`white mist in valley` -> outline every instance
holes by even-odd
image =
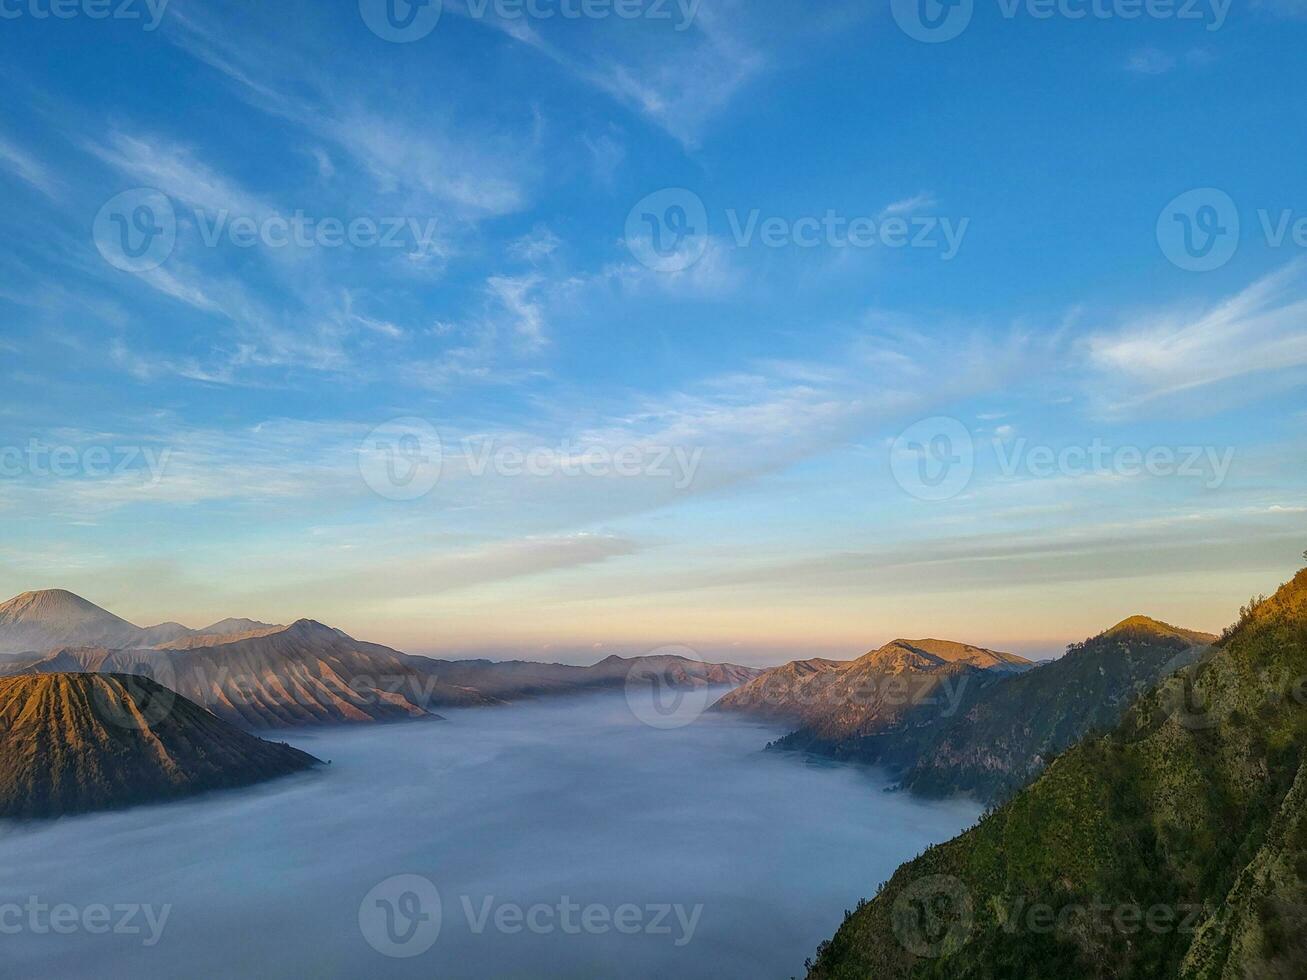
[[[446,721],[290,732],[275,736],[332,763],[318,771],[246,791],[210,795],[192,801],[40,824],[0,824],[0,921],[6,974],[25,976],[408,977],[417,978],[788,977],[802,973],[803,960],[899,863],[973,823],[980,808],[964,803],[931,803],[883,791],[886,783],[875,772],[761,751],[782,729],[709,713],[687,727],[660,730],[639,722],[623,697],[606,694],[447,713]]]

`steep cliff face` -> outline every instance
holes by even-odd
[[[201,707],[144,677],[110,674],[58,673],[0,678],[0,817],[21,818],[47,817],[168,800],[207,791],[248,785],[311,768],[318,760],[290,746],[264,741],[230,726]]]

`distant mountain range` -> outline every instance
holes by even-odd
[[[1217,644],[1202,649],[1203,636],[1135,618],[1072,652],[1064,679],[1087,679],[1117,657],[1175,639],[1202,653],[1198,661],[1166,677],[1137,700],[1107,734],[1084,739],[1052,761],[1044,773],[968,832],[902,866],[871,901],[859,906],[815,958],[810,978],[1070,977],[1211,980],[1302,977],[1307,951],[1307,579],[1306,570],[1268,599],[1254,600]],[[1013,730],[995,711],[982,725]]]
[[[1011,676],[1032,668],[1031,662],[1019,656],[946,640],[908,640],[898,639],[849,663],[820,659],[793,662],[769,671],[724,696],[713,708],[719,711],[733,711],[784,721],[800,727],[808,741],[836,744],[895,729],[907,718],[946,711],[971,687],[989,678]]]
[[[381,645],[358,641],[341,631],[308,619],[283,627],[245,619],[227,619],[198,631],[173,624],[142,629],[67,591],[29,592],[0,605],[0,650],[12,651],[0,661],[0,674],[43,674],[69,672],[105,672],[149,676],[234,725],[252,731],[309,725],[378,722],[427,717],[442,708],[486,706],[522,698],[621,687],[629,678],[657,673],[674,687],[739,684],[761,671],[729,664],[706,664],[680,657],[610,658],[590,667],[520,662],[448,661],[408,655]]]
[[[942,664],[896,657],[897,669],[920,675],[910,688],[923,696],[899,697],[899,703],[883,709],[877,699],[856,695],[872,688],[807,682],[795,693],[805,702],[795,730],[772,746],[888,767],[907,789],[933,796],[967,794],[988,803],[1003,798],[1031,780],[1049,760],[1091,732],[1115,726],[1133,700],[1164,677],[1197,660],[1217,637],[1176,627],[1136,615],[1096,637],[1070,647],[1064,657],[1020,670],[995,668],[941,677]],[[773,671],[722,699],[722,706],[743,708],[752,692],[771,688]],[[779,668],[781,684],[788,686],[786,668]]]
[[[264,741],[230,726],[202,708],[145,678],[110,674],[53,674],[0,678],[0,818],[48,817],[173,799],[210,790],[243,786],[310,768],[319,760],[290,746]]]
[[[145,628],[139,627],[68,591],[53,589],[23,593],[0,605],[0,653],[7,654],[44,651],[56,647],[98,646],[110,649],[147,648],[174,641],[189,635],[223,635],[267,626],[247,620],[225,620],[200,630],[193,630],[173,621]]]

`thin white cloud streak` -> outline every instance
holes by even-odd
[[[1092,365],[1103,373],[1103,383],[1122,389],[1112,408],[1124,410],[1170,396],[1243,377],[1300,368],[1307,363],[1307,262],[1298,259],[1212,307],[1191,313],[1164,312],[1140,317],[1117,330],[1092,335],[1086,344]]]
[[[723,0],[716,3],[701,2],[690,26],[682,30],[650,31],[633,44],[630,39],[639,25],[617,20],[600,39],[587,35],[589,47],[558,45],[522,19],[475,18],[554,62],[577,78],[649,120],[689,149],[697,146],[707,125],[731,103],[737,94],[767,67],[767,57],[734,30],[751,18],[749,5]],[[472,18],[468,5],[450,5],[451,12]],[[602,56],[583,55],[584,50],[604,51]]]
[[[365,104],[346,83],[301,60],[293,78],[314,94],[313,102],[293,96],[270,75],[269,65],[284,64],[287,53],[247,38],[240,46],[231,42],[194,7],[169,18],[170,31],[165,35],[182,49],[228,78],[242,97],[259,110],[298,125],[313,139],[330,142],[350,156],[371,178],[379,191],[403,196],[411,213],[424,208],[434,216],[441,213],[469,220],[514,212],[525,206],[527,199],[521,174],[531,168],[529,147],[502,134],[475,133],[425,113],[420,120],[405,120],[378,110],[377,104]]]
[[[53,201],[59,201],[59,184],[44,164],[0,135],[0,165]]]

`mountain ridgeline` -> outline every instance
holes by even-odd
[[[1132,701],[1164,677],[1197,660],[1217,637],[1171,626],[1137,615],[1090,639],[1070,647],[1065,656],[1021,672],[965,674],[940,687],[937,697],[904,697],[899,711],[885,723],[852,732],[831,728],[824,716],[845,717],[849,710],[840,704],[812,705],[802,727],[774,744],[776,749],[792,749],[889,768],[903,787],[928,796],[968,795],[987,803],[1002,799],[1031,780],[1050,760],[1089,733],[1115,727]]]
[[[109,674],[50,674],[0,678],[0,818],[40,818],[164,801],[208,791],[245,786],[312,768],[319,760],[287,745],[264,741],[223,722],[208,711],[144,677]]]
[[[809,741],[836,744],[895,729],[915,713],[949,704],[974,681],[1020,673],[1033,665],[1022,657],[951,641],[899,639],[848,663],[818,659],[791,663],[769,671],[724,696],[714,707],[719,711],[733,711],[798,724]]]
[[[1307,580],[1306,570],[1268,599],[1254,600],[1222,639],[1136,700],[1107,734],[1085,739],[1054,759],[1041,775],[969,831],[907,863],[819,949],[809,978],[1029,978],[1058,976],[1198,980],[1302,977],[1307,952]],[[1104,643],[1134,645],[1153,625],[1129,621]]]
[[[516,699],[623,687],[629,678],[658,673],[670,686],[683,688],[744,683],[761,671],[734,665],[701,663],[684,657],[610,658],[588,667],[523,662],[445,661],[409,655],[382,645],[360,641],[339,630],[305,618],[283,627],[246,619],[227,619],[198,631],[181,627],[141,629],[69,592],[26,593],[0,606],[0,650],[35,650],[0,658],[0,675],[94,672],[148,676],[233,725],[255,731],[318,725],[357,724],[431,718],[441,709],[497,705]]]

